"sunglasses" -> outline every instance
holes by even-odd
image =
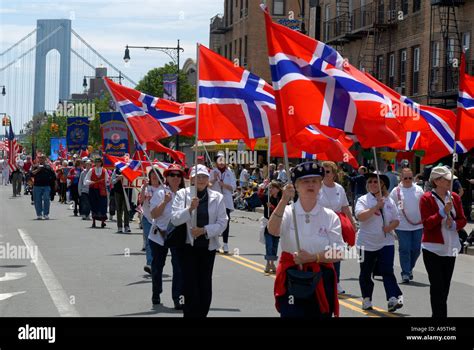
[[[368,181],[369,184],[373,184],[372,183],[376,184],[379,182],[376,180],[371,180],[373,181]]]
[[[411,180],[414,178],[412,177],[404,177],[403,180]]]
[[[177,177],[181,178],[183,176],[179,173],[171,173],[167,175],[169,176],[167,177]]]
[[[328,174],[332,173],[332,171],[330,170],[325,170],[325,173]]]

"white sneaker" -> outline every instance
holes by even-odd
[[[37,220],[43,220],[43,217],[41,216],[37,216]]]
[[[370,297],[369,299],[368,297],[363,299],[362,308],[364,310],[372,310],[373,308],[373,306]]]
[[[402,307],[403,307],[403,298],[401,295],[399,298],[393,297],[390,298],[388,302],[388,310],[389,312],[393,312]]]
[[[224,254],[228,254],[229,250],[228,245],[229,244],[225,243],[224,242],[223,249]]]
[[[49,216],[48,215],[44,215],[44,220],[49,220]]]
[[[345,294],[345,291],[339,282],[337,285],[337,290],[338,294]]]

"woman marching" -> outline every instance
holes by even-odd
[[[307,317],[321,319],[339,315],[339,306],[337,296],[337,279],[333,263],[341,260],[344,249],[344,243],[342,239],[340,219],[334,212],[321,206],[318,201],[318,195],[321,188],[324,169],[313,162],[305,162],[295,167],[291,174],[292,185],[290,184],[284,187],[282,199],[273,212],[268,223],[268,230],[270,234],[281,237],[282,254],[278,265],[274,291],[276,302],[276,307],[282,317]],[[295,194],[295,188],[298,193],[298,200],[292,205],[287,205],[293,198]],[[295,231],[295,220],[297,226]]]
[[[356,227],[356,223],[352,215],[346,193],[343,187],[335,181],[338,169],[337,165],[331,161],[326,161],[322,163],[325,173],[321,190],[319,194],[319,201],[320,205],[335,212],[339,217],[341,221],[341,227],[343,239],[347,244],[351,246],[355,244]],[[340,283],[340,262],[335,262],[334,265],[337,276],[337,289],[339,294],[343,294],[345,292]]]
[[[109,180],[108,173],[103,167],[103,160],[97,157],[94,161],[94,168],[90,169],[85,178],[85,184],[89,186],[89,198],[93,222],[91,227],[96,228],[96,220],[101,221],[101,229],[106,226],[105,222],[107,219],[107,191],[106,187]]]
[[[153,228],[148,222],[148,215],[145,210],[146,206],[144,206],[143,229],[148,231],[148,240],[147,249],[150,249],[151,257],[152,291],[152,303],[156,305],[161,303],[163,270],[168,252],[168,247],[165,243],[165,239],[172,230],[170,223],[172,215],[172,204],[178,190],[184,188],[184,171],[179,165],[173,164],[163,172],[166,180],[165,186],[159,187],[158,172],[150,171],[149,176],[151,187],[150,191],[154,191],[150,200],[149,207],[150,215],[153,221]],[[179,310],[183,309],[184,302],[183,297],[182,256],[183,246],[177,246],[175,247],[170,247],[172,257],[171,260],[173,273],[172,280],[172,295],[175,309]]]
[[[441,318],[447,318],[447,301],[456,258],[461,249],[458,232],[468,223],[464,214],[460,197],[455,193],[450,192],[450,185],[452,175],[450,170],[443,165],[432,169],[429,180],[433,190],[424,194],[420,200],[420,209],[423,226],[422,248],[423,258],[430,282],[430,299],[432,311],[432,317]]]
[[[204,318],[208,315],[212,299],[212,276],[216,251],[219,247],[219,235],[223,233],[227,226],[228,217],[223,195],[208,188],[209,184],[209,171],[204,165],[198,165],[191,168],[191,183],[195,183],[195,188],[186,188],[178,191],[173,202],[171,223],[175,226],[186,224],[187,228],[187,235],[183,255],[183,263],[184,295],[185,299],[184,308],[184,317]],[[195,215],[196,224],[193,228],[193,215]],[[191,196],[196,192],[196,197]]]
[[[371,276],[376,266],[382,276],[388,304],[388,311],[392,313],[403,306],[403,296],[394,274],[394,237],[391,232],[399,225],[399,216],[396,204],[389,196],[388,190],[390,182],[387,176],[383,175],[378,175],[381,181],[380,186],[378,181],[377,174],[371,173],[366,175],[367,179],[367,194],[359,198],[356,204],[355,214],[360,223],[357,239],[357,245],[360,249],[361,257],[359,281],[363,299],[362,310],[372,310],[372,297],[374,284]]]
[[[268,232],[268,228],[266,225],[264,231],[265,248],[266,254],[265,253],[266,266],[264,272],[267,273],[276,273],[276,268],[275,263],[278,259],[277,255],[279,242],[280,238],[276,236],[272,235]],[[277,206],[282,197],[282,186],[280,182],[274,180],[268,185],[269,196],[269,201],[264,200],[264,218],[268,220],[273,212]],[[265,199],[268,199],[268,193],[265,194]]]

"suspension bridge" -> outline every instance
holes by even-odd
[[[38,113],[52,113],[60,102],[70,100],[72,94],[79,94],[84,92],[83,84],[85,77],[95,77],[96,68],[102,67],[107,69],[107,75],[121,77],[121,82],[125,85],[133,87],[138,84],[128,77],[102,55],[72,28],[71,20],[65,19],[43,19],[37,21],[36,28],[2,52],[0,52],[0,86],[5,86],[6,94],[0,97],[0,112],[10,116],[15,132],[21,134],[26,124]]]

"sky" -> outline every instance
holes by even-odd
[[[170,61],[169,57],[161,52],[136,49],[130,50],[131,60],[126,66],[123,59],[125,45],[146,46],[176,46],[179,38],[184,51],[181,55],[181,67],[187,58],[195,58],[196,42],[208,45],[210,19],[217,14],[223,13],[224,0],[74,0],[53,1],[35,0],[0,0],[0,53],[4,51],[33,30],[38,19],[71,19],[73,29],[101,54],[133,80],[137,82],[152,68],[161,66]],[[18,107],[11,106],[18,103],[0,96],[0,113],[6,111],[13,114]],[[1,80],[7,80],[8,69],[0,73],[0,85],[4,85]],[[18,87],[8,86],[6,91],[18,91]],[[2,68],[8,63],[6,54],[2,61]],[[29,85],[29,80],[25,80],[24,85]],[[25,114],[26,107],[19,114]],[[21,127],[15,122],[15,129]],[[22,50],[27,49],[26,42]],[[76,78],[82,80],[82,76]]]

